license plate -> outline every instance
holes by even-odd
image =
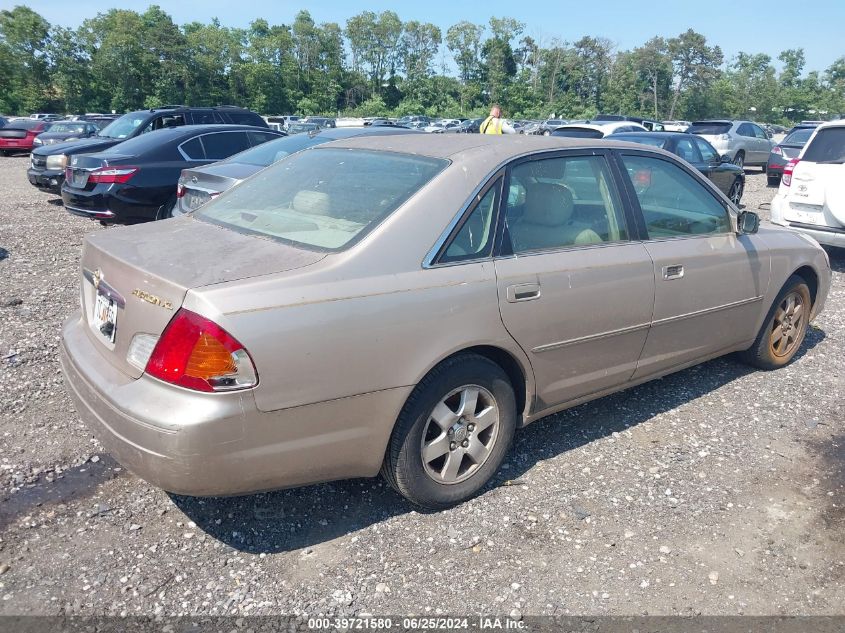
[[[823,215],[821,212],[810,210],[795,209],[793,208],[790,214],[790,220],[802,223],[816,225],[823,224]]]
[[[97,293],[94,308],[92,324],[94,328],[100,332],[109,342],[113,343],[115,339],[117,311],[118,307],[115,301],[114,301],[105,294]]]
[[[186,202],[185,206],[192,211],[200,207],[211,199],[207,193],[188,190],[185,196]]]

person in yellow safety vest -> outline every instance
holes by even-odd
[[[490,115],[479,125],[479,132],[482,134],[492,134],[496,135],[507,134],[511,134],[515,133],[514,128],[507,122],[501,118],[501,108],[497,105],[493,105],[490,111]]]

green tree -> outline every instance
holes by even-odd
[[[368,72],[371,85],[371,95],[383,93],[386,76],[394,74],[398,45],[404,27],[397,14],[392,11],[385,11],[379,14],[370,11],[366,11],[347,20],[346,32],[353,58],[353,69],[358,70],[364,69]]]
[[[0,63],[8,71],[3,73],[4,84],[0,93],[0,102],[7,111],[24,112],[41,109],[51,101],[47,51],[49,39],[50,25],[44,18],[30,8],[16,5],[13,9],[0,11]]]
[[[668,41],[668,50],[672,61],[674,90],[668,116],[669,120],[674,118],[682,95],[686,89],[692,89],[700,96],[718,76],[718,70],[723,61],[723,55],[721,49],[717,46],[708,46],[705,36],[691,29]],[[691,103],[690,110],[694,111],[697,105]]]

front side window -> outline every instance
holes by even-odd
[[[622,208],[613,186],[606,160],[603,156],[574,156],[536,160],[519,164],[512,169],[508,195],[506,221],[512,248],[515,253],[618,241],[628,239],[622,212]]]
[[[701,162],[701,157],[692,140],[692,137],[688,138],[683,138],[677,141],[676,148],[676,154],[688,162],[693,163]]]
[[[330,148],[315,148],[290,155],[208,203],[197,214],[197,218],[238,231],[265,236],[297,245],[332,251],[342,250],[360,239],[414,195],[450,163],[446,160],[391,152]]]
[[[645,156],[623,155],[622,159],[631,180],[642,210],[650,239],[724,233],[732,230],[727,210],[707,189],[704,185],[677,165],[665,160]]]

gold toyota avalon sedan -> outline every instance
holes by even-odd
[[[549,414],[734,351],[753,366],[772,370],[788,363],[802,344],[810,320],[822,310],[832,277],[827,255],[812,239],[782,228],[760,227],[756,214],[740,211],[691,166],[663,150],[619,142],[578,139],[468,135],[410,135],[357,138],[322,145],[284,158],[183,218],[93,233],[86,238],[81,263],[81,309],[63,325],[61,363],[78,412],[110,452],[137,475],[166,490],[187,495],[231,495],[381,473],[396,490],[418,506],[440,508],[464,501],[483,489],[505,459],[517,428]]]

